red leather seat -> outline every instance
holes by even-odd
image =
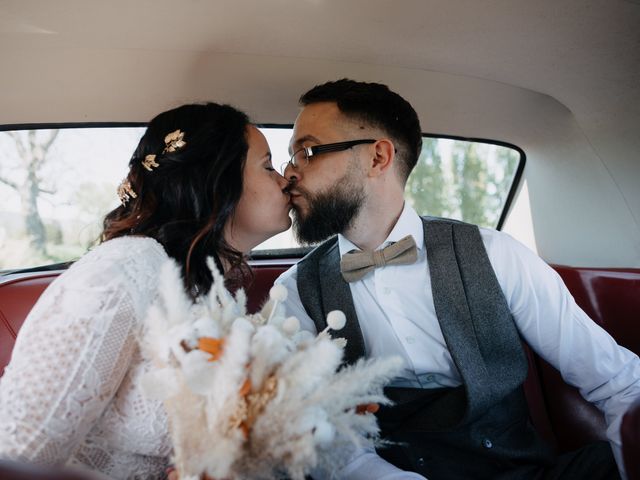
[[[4,368],[9,362],[12,350],[15,343],[16,335],[29,312],[46,287],[62,272],[54,271],[45,273],[31,274],[18,274],[3,282],[0,276],[0,377],[4,372]]]
[[[62,271],[53,271],[45,273],[10,275],[7,280],[0,279],[0,376],[2,376],[4,369],[9,362],[17,334],[29,312],[41,294],[47,287]],[[247,293],[248,297],[247,308],[251,313],[260,309],[268,297],[269,291],[277,277],[290,266],[291,262],[271,263],[254,267],[255,277],[253,282]]]
[[[640,350],[640,275],[640,269],[620,269],[578,268],[554,265],[554,269],[558,272],[579,305],[593,320],[610,333],[619,344],[638,354]],[[535,360],[548,418],[560,451],[569,451],[579,447],[593,440],[605,439],[605,423],[602,413],[594,406],[582,398],[577,389],[566,384],[556,369],[543,360],[536,356]]]
[[[530,368],[525,387],[533,423],[542,435],[561,452],[571,450],[597,439],[605,439],[605,425],[601,412],[583,399],[575,388],[565,384],[557,371],[527,348]],[[619,269],[577,268],[555,265],[554,269],[560,274],[579,305],[600,325],[608,331],[618,342],[636,353],[640,351],[640,269]],[[16,275],[0,282],[0,369],[1,373],[9,360],[16,336],[27,314],[44,289],[60,272]],[[288,267],[289,262],[271,263],[254,265],[255,280],[248,292],[248,309],[253,312],[260,308],[267,297],[274,280]],[[625,418],[623,429],[624,453],[630,477],[640,471],[640,458],[637,454],[640,443],[640,402]]]
[[[290,267],[292,262],[275,264],[271,263],[264,265],[256,265],[253,267],[255,275],[253,282],[247,292],[247,310],[251,313],[258,311],[263,305],[268,298],[269,292],[275,281],[282,273]]]

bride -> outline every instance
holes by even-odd
[[[47,465],[72,465],[117,478],[162,478],[170,450],[167,421],[161,403],[144,397],[139,380],[148,367],[138,351],[136,334],[150,304],[154,300],[160,267],[170,256],[181,265],[185,289],[193,299],[209,290],[213,281],[205,260],[212,255],[225,276],[228,289],[236,289],[252,276],[245,259],[247,252],[267,238],[290,227],[287,181],[274,170],[267,140],[243,113],[229,106],[212,103],[183,106],[160,114],[151,121],[129,163],[129,173],[117,190],[122,204],[105,217],[100,245],[88,252],[46,290],[28,316],[18,336],[10,364],[0,382],[0,457]]]

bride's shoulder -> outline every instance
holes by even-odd
[[[153,238],[142,236],[124,236],[108,240],[92,248],[82,259],[115,259],[135,262],[162,261],[166,260],[167,255],[161,244]]]
[[[133,236],[125,236],[105,241],[93,248],[70,267],[65,276],[91,279],[95,282],[101,282],[105,279],[120,281],[131,281],[143,285],[146,279],[155,277],[163,265],[169,258],[162,246],[155,240],[149,237]]]

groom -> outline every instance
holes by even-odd
[[[607,413],[609,439],[621,466],[619,423],[629,404],[640,395],[640,359],[620,346],[576,305],[558,276],[541,259],[506,234],[451,220],[420,217],[403,199],[404,185],[421,152],[422,136],[417,114],[409,103],[385,85],[344,80],[318,85],[300,97],[302,109],[296,121],[290,147],[292,157],[285,171],[295,212],[294,227],[300,241],[312,243],[328,239],[277,280],[289,289],[288,314],[298,316],[304,329],[316,331],[324,330],[326,313],[335,309],[344,311],[349,321],[339,335],[347,338],[346,361],[351,363],[363,356],[401,355],[406,369],[387,392],[397,405],[378,414],[383,437],[395,443],[386,449],[361,449],[338,475],[348,479],[397,478],[461,479],[528,478],[604,479],[619,477],[609,443],[598,442],[570,454],[555,457],[531,427],[522,386],[528,369],[521,338],[577,385],[588,400],[596,403]]]

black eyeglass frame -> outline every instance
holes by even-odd
[[[284,173],[286,166],[291,165],[295,168],[298,168],[300,162],[295,161],[295,156],[304,151],[306,164],[308,164],[310,157],[324,153],[344,151],[353,147],[354,146],[362,144],[372,144],[379,140],[373,139],[360,139],[358,140],[352,140],[334,143],[303,147],[297,150],[291,155],[290,160],[281,166],[281,172]]]

